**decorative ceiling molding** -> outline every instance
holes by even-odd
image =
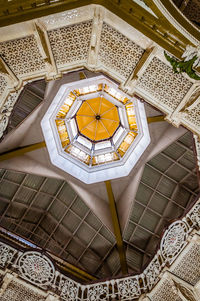
[[[67,15],[62,18],[59,13],[48,17],[42,18],[37,21],[37,28],[30,22],[24,24],[24,29],[20,32],[21,25],[16,24],[15,27],[10,27],[8,36],[10,40],[6,41],[6,35],[3,36],[3,42],[0,43],[0,52],[6,65],[8,66],[10,71],[20,84],[16,87],[11,89],[7,81],[7,75],[2,74],[0,78],[1,106],[1,133],[1,137],[7,125],[7,124],[14,105],[22,88],[26,83],[37,79],[46,78],[50,80],[70,71],[85,68],[96,72],[100,71],[108,75],[119,83],[121,88],[133,95],[134,93],[166,114],[166,120],[177,126],[183,125],[196,134],[200,135],[199,116],[199,104],[192,110],[179,114],[180,103],[190,101],[189,96],[189,92],[192,85],[196,85],[194,80],[180,74],[174,74],[170,65],[165,59],[163,53],[163,49],[125,22],[104,8],[99,6],[91,5],[67,12]],[[148,83],[153,82],[154,92]],[[176,110],[176,123],[174,123],[175,113]],[[129,61],[133,62],[131,67]],[[87,15],[83,13],[87,11]]]
[[[2,10],[0,13],[0,26],[5,26],[11,24],[29,20],[52,14],[59,12],[77,8],[80,6],[95,4],[101,5],[109,10],[139,30],[144,34],[166,49],[166,50],[179,57],[182,50],[180,46],[184,43],[187,45],[189,41],[178,29],[174,27],[152,1],[145,0],[144,8],[139,4],[134,1],[122,1],[114,0],[116,1],[95,0],[97,1],[85,0],[80,2],[76,2],[69,0],[62,1],[60,0],[55,2],[51,0],[47,2],[45,1],[38,3],[36,1],[34,7],[31,2],[22,0],[17,2],[6,3]],[[156,17],[146,9],[148,4],[149,9],[158,17]]]
[[[174,27],[179,29],[179,32],[186,36],[191,42],[192,43],[197,46],[199,42],[199,37],[200,31],[189,19],[185,17],[173,2],[174,1],[166,0],[153,0],[153,1],[157,7],[166,19],[171,23]]]

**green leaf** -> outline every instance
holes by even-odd
[[[179,61],[174,58],[170,56],[164,51],[165,58],[168,60],[173,68],[173,71],[176,73],[181,73],[185,72],[189,77],[196,80],[200,80],[200,76],[198,76],[193,68],[192,68],[194,63],[197,58],[195,55],[192,59],[191,59],[187,61]]]

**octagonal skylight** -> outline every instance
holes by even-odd
[[[148,127],[145,113],[144,106],[138,99],[130,97],[118,89],[117,85],[110,80],[103,76],[100,76],[62,85],[42,120],[41,124],[47,147],[52,164],[53,164],[73,176],[86,183],[93,183],[121,177],[128,175],[150,142]]]

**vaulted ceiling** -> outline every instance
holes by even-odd
[[[119,275],[121,270],[116,241],[111,225],[106,224],[99,213],[95,215],[95,210],[85,202],[78,188],[74,189],[71,184],[59,177],[55,178],[29,172],[20,172],[20,165],[16,165],[15,158],[0,163],[1,168],[0,196],[0,225],[8,230],[25,238],[72,264],[84,270],[98,278],[104,278]],[[196,173],[196,161],[193,151],[193,141],[192,134],[184,130],[174,142],[170,143],[145,163],[140,162],[141,175],[136,180],[137,188],[132,190],[128,198],[126,190],[130,190],[129,186],[136,186],[132,179],[123,179],[122,183],[123,191],[120,195],[113,181],[113,189],[118,205],[119,215],[127,210],[127,199],[130,199],[126,221],[120,219],[123,229],[122,233],[129,273],[133,272],[138,273],[153,256],[161,237],[164,228],[173,220],[181,217],[199,193],[198,179]],[[166,136],[168,124],[163,121],[156,124],[149,124],[152,135],[160,130],[159,127],[164,126]],[[102,184],[96,194],[101,193],[101,203],[106,202],[106,186]],[[88,190],[96,199],[95,192],[97,185],[90,185]],[[16,113],[19,105],[23,109],[26,105],[23,101],[23,95],[16,105]],[[147,114],[156,113],[153,109],[146,106]],[[37,160],[37,155],[33,151],[30,155]],[[12,137],[12,131],[8,134]],[[8,170],[4,167],[9,166]],[[104,206],[103,213],[106,210]]]

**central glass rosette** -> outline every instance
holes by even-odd
[[[90,99],[83,102],[81,106],[76,115],[76,119],[79,131],[82,135],[88,138],[92,141],[96,142],[97,141],[105,140],[111,138],[119,126],[120,121],[119,119],[118,110],[116,106],[112,103],[107,100],[102,96]]]
[[[46,143],[52,163],[63,170],[86,183],[91,183],[103,181],[128,175],[135,164],[148,145],[150,141],[144,106],[141,102],[136,99],[131,98],[118,89],[117,85],[112,82],[103,76],[101,76],[62,85],[42,120],[42,128]]]

